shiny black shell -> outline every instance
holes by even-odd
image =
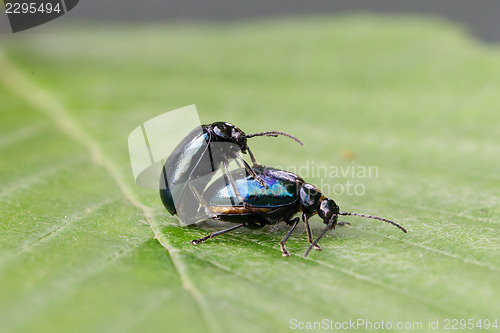
[[[234,142],[234,136],[226,135],[217,131],[219,126],[225,126],[240,137],[246,135],[235,126],[228,123],[218,122],[207,125],[201,125],[201,129],[197,128],[193,129],[176,147],[166,160],[160,178],[160,197],[166,209],[173,215],[177,213],[173,198],[179,198],[184,195],[191,195],[183,186],[187,181],[202,177],[213,173],[219,169],[223,160],[230,160],[235,152],[246,150],[246,138],[242,141]],[[229,144],[221,145],[214,145],[213,142],[226,142]],[[175,193],[172,193],[171,186],[177,184],[183,185],[175,187]],[[210,176],[203,180],[207,184],[210,180]],[[197,185],[201,188],[205,187],[202,185]]]

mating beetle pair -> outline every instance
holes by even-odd
[[[202,131],[192,132],[177,146],[165,163],[160,180],[160,194],[163,204],[170,213],[179,215],[179,210],[191,209],[187,217],[195,223],[199,220],[208,218],[235,223],[233,227],[209,234],[190,243],[198,244],[214,237],[242,227],[258,228],[283,222],[291,226],[287,233],[279,243],[284,256],[289,256],[285,243],[301,220],[293,216],[302,211],[302,218],[310,245],[305,254],[306,257],[312,248],[322,250],[318,243],[326,232],[345,223],[337,221],[339,215],[352,215],[380,220],[392,224],[406,233],[405,229],[396,223],[380,217],[355,213],[341,212],[334,200],[327,198],[314,186],[305,182],[301,177],[293,173],[258,164],[247,143],[247,138],[258,136],[270,136],[285,135],[301,143],[297,138],[282,132],[265,132],[247,135],[234,125],[220,122],[202,126]],[[317,213],[327,226],[314,241],[308,220]],[[228,165],[233,159],[242,164],[241,168],[230,171]],[[253,165],[249,166],[239,154],[249,152]],[[213,176],[222,166],[224,171],[222,176],[212,181]],[[220,145],[216,143],[228,143],[229,145]]]

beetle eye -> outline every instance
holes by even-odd
[[[245,132],[244,134],[241,130],[235,129],[233,129],[232,132],[232,136],[235,143],[239,146],[242,151],[246,150],[246,141],[247,143]]]
[[[318,215],[327,223],[331,218],[334,214],[338,214],[339,212],[339,208],[336,204],[332,199],[326,199],[321,201],[318,211]]]
[[[235,142],[240,142],[241,138],[241,136],[239,132],[238,131],[234,131],[233,129],[233,136],[235,140]]]

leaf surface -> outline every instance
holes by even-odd
[[[119,331],[222,332],[291,331],[293,322],[366,320],[392,322],[397,332],[396,322],[421,322],[425,330],[430,320],[451,318],[498,319],[500,259],[499,238],[500,138],[500,52],[477,43],[454,25],[420,18],[395,19],[362,16],[202,25],[64,27],[57,32],[3,38],[0,59],[0,281],[0,322],[6,331]],[[407,235],[386,224],[358,218],[344,218],[353,225],[332,231],[320,242],[324,250],[302,257],[308,245],[303,226],[287,241],[291,258],[282,258],[278,243],[288,229],[283,225],[256,230],[238,230],[195,247],[189,241],[228,226],[214,222],[186,229],[165,211],[156,192],[138,188],[132,180],[126,138],[135,127],[161,113],[195,102],[203,123],[226,120],[251,133],[266,130],[286,131],[306,142],[303,148],[285,138],[251,138],[252,149],[261,163],[294,171],[336,200],[342,210],[378,215],[397,221],[409,230]],[[319,219],[313,218],[314,234],[323,229]]]

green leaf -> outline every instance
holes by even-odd
[[[177,25],[52,27],[51,33],[21,34],[2,38],[0,82],[0,319],[3,331],[66,331],[273,332],[293,331],[293,324],[324,320],[391,322],[393,331],[414,331],[396,326],[398,322],[422,323],[425,332],[430,321],[438,320],[442,331],[445,319],[498,319],[500,256],[499,242],[500,128],[500,54],[497,48],[482,46],[454,25],[420,18],[380,18],[364,17],[332,17],[239,23]],[[127,136],[135,127],[154,116],[193,103],[197,105],[203,123],[226,120],[249,132],[278,129],[298,136],[306,143],[304,148],[287,139],[259,138],[250,142],[260,163],[295,170],[339,204],[342,210],[378,215],[397,221],[409,230],[407,235],[387,224],[359,218],[345,218],[352,226],[338,228],[321,239],[323,250],[302,258],[308,244],[302,224],[286,243],[293,256],[282,258],[278,243],[288,229],[286,225],[235,231],[194,247],[188,242],[228,225],[214,222],[184,228],[164,210],[157,193],[135,186],[128,161]],[[318,234],[323,227],[319,219],[313,218],[313,233]],[[347,194],[347,182],[357,186],[358,195]],[[370,178],[356,172],[372,166]],[[350,170],[345,176],[334,171]]]

